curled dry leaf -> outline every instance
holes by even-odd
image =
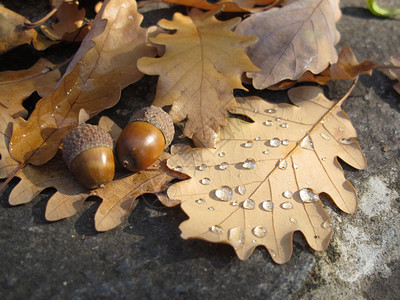
[[[77,126],[79,113],[83,108],[90,118],[119,101],[121,89],[134,82],[138,81],[143,75],[137,68],[136,63],[138,58],[147,55],[151,56],[156,54],[154,47],[150,47],[145,44],[146,32],[140,25],[143,18],[136,10],[136,2],[132,0],[116,0],[106,2],[94,21],[92,29],[86,36],[64,75],[58,83],[53,93],[38,102],[28,121],[18,118],[14,124],[13,133],[10,143],[10,151],[13,158],[20,162],[29,162],[35,165],[43,164],[50,160],[56,153],[61,140],[72,128]]]
[[[256,97],[238,99],[238,108],[235,113],[249,117],[255,122],[245,124],[242,120],[235,118],[230,119],[228,125],[221,130],[221,139],[215,149],[191,149],[168,159],[168,166],[173,169],[178,169],[189,175],[191,179],[173,184],[168,190],[169,198],[182,201],[181,206],[189,218],[180,225],[183,238],[199,238],[214,242],[230,243],[240,259],[247,259],[258,245],[262,245],[267,248],[273,260],[279,263],[287,263],[292,253],[292,236],[295,231],[301,231],[312,248],[316,250],[326,249],[332,233],[330,222],[319,197],[320,193],[327,193],[340,209],[348,213],[353,213],[357,206],[357,197],[354,188],[345,178],[337,157],[358,169],[366,168],[366,160],[355,138],[356,132],[346,114],[340,109],[341,102],[333,102],[324,97],[321,89],[316,87],[299,87],[289,91],[290,98],[294,105],[270,103]]]
[[[37,33],[37,31],[33,29],[24,29],[23,26],[25,22],[29,22],[26,18],[0,5],[0,54],[1,54],[13,48],[24,44],[28,44],[32,43],[36,50],[43,50],[49,46],[53,44],[53,42],[48,40]]]
[[[78,1],[69,1],[67,2],[62,2],[54,16],[53,19],[57,20],[57,22],[53,21],[50,27],[43,25],[40,27],[42,32],[50,39],[54,41],[58,41],[62,40],[67,41],[81,41],[88,32],[90,27],[85,26],[85,9],[79,9],[78,5]]]
[[[393,86],[396,91],[400,94],[400,70],[398,69],[393,69],[389,71],[395,80],[396,78],[397,82]],[[397,55],[390,58],[391,63],[396,66],[400,66],[400,54]]]
[[[280,1],[272,0],[222,0],[210,2],[206,0],[162,0],[165,2],[178,4],[188,6],[209,10],[217,9],[218,7],[224,5],[223,10],[227,12],[254,12],[266,9],[265,7]]]
[[[252,79],[253,86],[258,89],[267,88],[283,80],[297,80],[307,71],[318,74],[325,70],[329,65],[336,62],[338,57],[334,46],[338,39],[338,33],[335,25],[341,14],[337,0],[306,0],[302,1],[293,0],[285,2],[283,8],[273,8],[269,10],[253,14],[238,25],[236,32],[242,35],[256,34],[259,39],[257,43],[247,49],[247,53],[254,64],[260,68],[261,72],[248,72],[247,76]]]
[[[241,83],[241,76],[244,72],[257,70],[245,53],[243,49],[257,41],[255,36],[240,36],[230,30],[240,22],[240,18],[223,21],[217,20],[214,15],[221,10],[216,10],[204,13],[194,8],[188,17],[179,13],[175,14],[172,21],[162,20],[157,24],[166,30],[175,30],[175,34],[160,34],[150,40],[155,43],[166,46],[165,54],[160,58],[143,58],[138,60],[138,67],[144,73],[154,75],[160,75],[157,88],[154,104],[158,106],[172,105],[170,115],[175,123],[187,118],[184,134],[193,139],[197,145],[213,146],[220,126],[226,124],[227,110],[235,107],[235,100],[233,96],[233,89],[244,88]]]
[[[60,77],[60,73],[57,67],[42,57],[39,61],[30,68],[26,70],[14,71],[6,71],[0,73],[0,102],[3,107],[7,109],[7,113],[14,118],[19,117],[27,117],[27,110],[22,106],[23,101],[27,99],[35,90],[42,98],[50,94]]]

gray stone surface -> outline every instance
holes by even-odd
[[[400,228],[400,158],[400,116],[399,105],[400,97],[392,88],[393,81],[387,77],[387,71],[375,71],[372,77],[363,76],[352,95],[345,104],[345,108],[359,134],[358,140],[368,160],[368,170],[357,171],[343,164],[346,175],[358,191],[360,202],[358,211],[353,215],[347,215],[339,211],[330,202],[325,205],[334,227],[334,235],[327,251],[317,253],[310,249],[300,234],[295,235],[293,257],[287,264],[281,266],[274,264],[264,249],[257,249],[248,261],[239,261],[229,246],[212,244],[202,241],[180,239],[178,225],[187,218],[179,208],[165,208],[158,204],[152,196],[141,197],[137,206],[120,227],[105,233],[96,233],[93,224],[94,214],[99,204],[94,201],[87,202],[77,216],[59,222],[49,223],[44,220],[45,206],[51,190],[41,194],[33,203],[11,208],[6,199],[17,180],[13,181],[0,195],[0,299],[79,299],[96,298],[147,299],[186,298],[203,299],[227,297],[241,299],[394,299],[400,296],[399,236]],[[374,17],[366,9],[365,0],[351,0],[342,2],[343,16],[337,25],[342,37],[338,48],[343,45],[350,45],[359,59],[368,59],[383,65],[387,59],[400,51],[400,21]],[[121,103],[106,112],[122,125],[128,120],[128,110],[150,102],[154,96],[156,78],[147,77],[123,91]],[[36,54],[26,46],[0,57],[0,69],[28,67],[31,62],[26,57],[50,56],[59,61],[76,49],[72,46],[66,46]],[[42,11],[35,1],[1,1],[7,6],[35,19]],[[347,90],[349,82],[331,83],[325,91],[332,98],[340,98]],[[146,26],[162,16],[170,18],[171,10],[161,9],[144,13]],[[395,7],[397,0],[388,0],[379,3]]]

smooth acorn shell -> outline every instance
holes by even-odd
[[[137,171],[144,170],[153,164],[161,155],[165,147],[165,139],[163,133],[155,126],[146,122],[138,121],[136,122],[132,122],[127,125],[121,133],[116,144],[116,155],[122,166],[131,171]]]
[[[114,155],[112,149],[105,147],[95,147],[83,151],[72,160],[70,164],[70,170],[81,184],[86,187],[90,189],[97,188],[107,183],[112,181],[114,176],[115,170]]]

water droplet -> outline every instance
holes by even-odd
[[[221,170],[225,170],[228,169],[229,165],[227,162],[224,162],[222,163],[217,167]]]
[[[320,134],[322,138],[326,140],[330,140],[330,137],[324,133],[322,133]]]
[[[205,185],[209,185],[211,182],[211,180],[210,179],[206,177],[207,178],[202,178],[200,181],[201,184]]]
[[[252,240],[252,243],[255,244],[258,242],[256,240]]]
[[[254,108],[253,111],[254,113],[258,113],[260,111],[256,108]]]
[[[225,153],[223,152],[221,152],[219,153],[218,154],[219,157],[224,157],[225,155]]]
[[[249,210],[253,210],[255,208],[255,204],[254,200],[253,200],[249,198],[245,200],[242,205],[243,207],[244,208]]]
[[[241,195],[245,195],[247,190],[245,186],[241,185],[237,187],[237,192]]]
[[[268,155],[270,154],[270,150],[265,150],[264,149],[263,154]]]
[[[305,137],[302,141],[300,145],[301,148],[309,150],[313,150],[314,149],[312,140],[311,139],[308,135],[307,137]]]
[[[324,229],[328,229],[332,227],[332,225],[329,221],[325,221],[322,225],[322,226]]]
[[[281,162],[280,160],[279,166],[278,164],[279,169],[284,170],[287,168],[287,164],[288,165],[286,160],[282,160]]]
[[[239,202],[238,204],[237,200],[233,200],[235,201],[231,202],[231,205],[234,206],[239,206]]]
[[[26,136],[26,134],[22,134],[22,137],[25,138]]]
[[[200,167],[199,165],[197,169],[200,171],[205,171],[207,169],[207,165],[203,164],[200,165]]]
[[[245,143],[241,145],[245,148],[249,148],[253,147],[253,142],[252,141],[248,141]]]
[[[261,137],[256,137],[255,139],[256,141],[260,141],[261,139]]]
[[[283,128],[288,128],[289,127],[287,123],[284,123],[279,126]]]
[[[286,139],[282,141],[282,145],[287,146],[289,145],[290,141]]]
[[[308,203],[318,201],[320,199],[318,195],[313,193],[310,189],[305,188],[305,189],[300,190],[299,193],[300,197],[302,201]]]
[[[215,191],[215,193],[216,197],[222,201],[231,201],[233,198],[233,189],[228,186],[221,186],[220,188]]]
[[[214,233],[218,234],[222,234],[223,232],[222,226],[221,228],[219,225],[214,225],[210,227],[209,230]]]
[[[213,207],[208,207],[208,210],[213,211],[216,209]]]
[[[276,109],[266,109],[265,111],[266,113],[270,113],[271,114],[276,113]]]
[[[281,122],[283,120],[281,118],[277,118],[275,119],[277,122]]]
[[[272,147],[279,147],[281,144],[281,142],[279,138],[274,138],[269,141],[269,145]]]
[[[288,202],[283,202],[281,205],[282,208],[286,210],[288,210],[293,209],[293,205],[292,203],[287,201]]]
[[[298,165],[295,163],[293,163],[293,167],[294,169],[298,169]]]
[[[297,220],[294,218],[292,217],[288,220],[291,222],[295,224],[297,223]]]
[[[182,171],[182,167],[181,166],[177,166],[172,170],[180,172]]]
[[[54,117],[56,115],[53,113],[52,112],[51,117]]]
[[[340,143],[346,145],[350,145],[354,143],[353,139],[349,138],[350,139],[340,139]]]
[[[201,199],[199,199],[195,200],[196,203],[201,205],[204,204],[205,204],[205,200]]]
[[[339,129],[340,132],[343,132],[345,129],[341,127]]]
[[[265,237],[267,233],[267,231],[265,227],[261,226],[257,226],[252,229],[252,232],[256,237],[261,238]]]
[[[62,108],[58,105],[56,105],[55,108],[56,111],[60,111],[61,109]]]
[[[263,210],[270,212],[273,211],[274,207],[274,203],[273,202],[268,200],[269,201],[266,201],[262,202],[262,206]]]
[[[244,243],[245,239],[245,232],[239,227],[232,227],[234,228],[230,228],[228,232],[228,240],[233,241],[231,242],[236,242],[240,244]]]
[[[293,193],[292,192],[287,190],[288,191],[284,191],[282,195],[284,195],[282,196],[288,199],[291,199],[293,195]]]
[[[273,124],[274,123],[270,120],[268,120],[263,123],[265,126],[272,126]]]
[[[271,250],[273,249],[268,249],[269,252],[272,257],[276,257],[276,255],[275,251]]]
[[[320,160],[325,161],[326,161],[326,157],[324,157]]]
[[[254,169],[256,165],[256,163],[254,159],[246,159],[242,165],[243,168],[248,169]]]

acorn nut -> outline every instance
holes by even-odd
[[[113,140],[110,134],[100,127],[98,126],[87,124],[83,124],[70,131],[68,135],[64,137],[62,149],[64,159],[72,173],[82,185],[90,189],[97,188],[113,180],[115,169],[115,165],[113,151]]]
[[[161,155],[165,148],[169,146],[174,136],[174,126],[170,115],[159,107],[155,106],[150,106],[143,109],[132,115],[128,124],[121,133],[116,143],[116,155],[122,166],[131,171],[138,171],[146,169],[154,163]]]

